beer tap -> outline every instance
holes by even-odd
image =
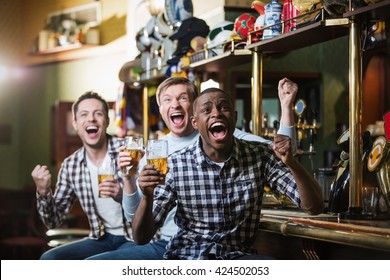
[[[297,150],[295,154],[296,156],[307,155],[311,156],[316,154],[314,147],[314,141],[316,140],[316,136],[317,130],[319,126],[316,119],[313,119],[312,124],[308,124],[307,120],[303,118],[303,114],[307,107],[306,102],[300,98],[296,103],[294,109],[295,114],[298,116],[298,119],[296,127],[297,129]],[[305,138],[309,138],[309,148],[305,151],[303,147],[303,139],[307,139]]]
[[[270,138],[268,124],[268,113],[264,113],[262,116],[262,121],[261,136],[265,138]]]
[[[272,139],[273,139],[276,134],[278,127],[278,121],[274,121],[273,126],[274,127],[269,127],[268,124],[268,113],[264,113],[262,117],[262,129],[261,136],[265,138]]]

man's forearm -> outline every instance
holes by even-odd
[[[132,228],[134,241],[138,244],[146,244],[150,242],[156,232],[157,228],[155,225],[152,212],[153,206],[153,198],[148,198],[144,195],[141,200],[137,210],[134,215],[132,224]]]
[[[142,194],[138,191],[135,192],[131,194],[127,194],[126,192],[123,193],[123,197],[122,204],[123,209],[126,220],[131,223],[135,213],[139,205],[141,198]]]
[[[313,176],[309,174],[305,168],[295,159],[294,159],[287,164],[291,171],[297,184],[300,195],[301,203],[300,207],[305,211],[309,213],[314,215],[321,214],[324,208],[324,204],[322,195],[321,190],[317,182]]]

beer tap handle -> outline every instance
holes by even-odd
[[[310,144],[309,149],[309,153],[315,153],[314,148],[314,142],[316,139],[316,135],[315,130],[314,128],[310,128],[309,131],[309,138]]]
[[[277,120],[274,120],[273,123],[273,127],[274,129],[278,129],[280,124],[281,123]]]

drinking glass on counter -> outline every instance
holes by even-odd
[[[126,147],[124,151],[130,153],[130,157],[132,158],[131,163],[131,165],[127,166],[122,169],[123,174],[130,175],[137,175],[138,173],[138,166],[141,159],[144,153],[143,151],[144,149],[143,143],[144,143],[143,137],[131,136],[127,136],[125,139],[125,144],[124,142],[125,147]]]
[[[148,140],[146,150],[146,156],[147,164],[151,164],[155,165],[158,170],[164,175],[166,175],[168,171],[168,164],[167,160],[168,156],[168,142],[165,140]]]
[[[363,188],[363,214],[368,216],[371,217],[375,217],[377,214],[376,207],[377,209],[378,199],[378,187],[366,186],[364,187]]]
[[[97,170],[98,176],[98,182],[99,186],[105,179],[111,178],[109,179],[114,179],[115,169],[115,164],[114,159],[113,159],[109,158],[111,159],[106,159],[100,162],[98,162]],[[105,198],[110,197],[101,193],[100,188],[98,197],[101,198]]]

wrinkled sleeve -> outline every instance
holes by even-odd
[[[300,207],[300,196],[297,185],[293,176],[290,170],[282,161],[278,160],[274,154],[270,152],[266,152],[265,155],[268,158],[263,158],[263,162],[266,162],[265,167],[265,175],[267,179],[267,183],[271,186],[272,189],[276,189],[280,193],[286,195],[296,206]]]
[[[166,185],[160,185],[155,188],[154,195],[153,215],[155,223],[160,226],[164,223],[166,218],[168,214],[176,205],[176,193],[173,184],[172,176],[171,171],[166,174]]]
[[[130,223],[131,223],[134,215],[139,205],[142,195],[142,194],[139,188],[138,187],[136,192],[132,194],[128,194],[124,192],[123,193],[123,203],[122,201],[125,218]]]
[[[57,181],[56,190],[54,196],[49,193],[44,197],[40,197],[37,193],[37,208],[41,218],[42,222],[49,228],[55,228],[59,226],[63,221],[67,214],[70,210],[74,202],[75,198],[75,194],[72,188],[70,187],[71,183],[64,164],[61,167]]]
[[[291,148],[294,155],[297,149],[297,140],[295,126],[284,126],[281,122],[277,133],[281,135],[283,135],[288,136],[291,140],[292,147],[291,145]]]

